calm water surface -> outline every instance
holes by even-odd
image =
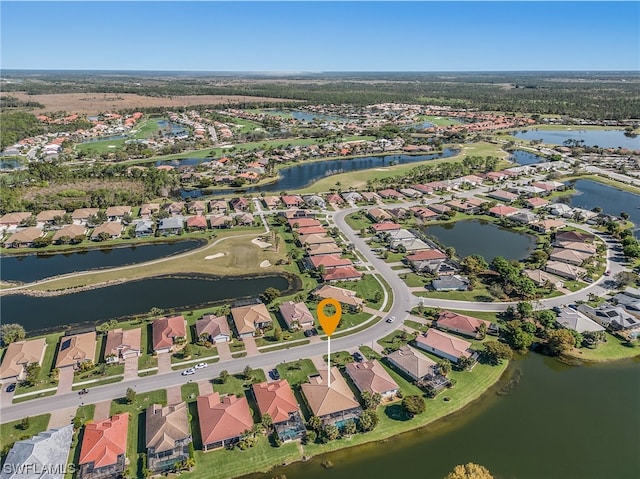
[[[288,479],[317,479],[394,478],[441,479],[457,464],[473,462],[486,466],[497,479],[634,479],[640,477],[640,457],[637,453],[640,433],[640,359],[597,365],[572,367],[530,352],[522,359],[515,362],[511,369],[519,368],[522,374],[518,387],[508,396],[497,396],[493,390],[466,409],[429,427],[396,437],[387,442],[347,449],[275,470],[267,474],[253,475],[252,479],[266,479],[285,473]],[[325,471],[320,464],[325,458],[332,461],[334,468]]]
[[[464,257],[475,254],[481,254],[489,263],[497,256],[501,256],[507,259],[520,260],[527,258],[536,247],[535,236],[518,233],[481,220],[463,220],[457,222],[440,225],[428,226],[422,230],[425,234],[435,237],[441,244],[455,248],[457,257]]]
[[[520,165],[528,165],[535,164],[547,161],[545,158],[527,151],[520,150],[516,150],[510,153],[510,159]]]
[[[585,146],[597,146],[603,148],[617,148],[640,149],[640,136],[634,138],[626,137],[623,130],[582,130],[578,129],[566,130],[544,130],[530,129],[532,130],[520,131],[512,135],[518,138],[528,140],[541,140],[545,143],[552,144],[561,145],[567,140],[583,140]]]
[[[286,276],[270,275],[261,277],[241,278],[158,278],[140,280],[92,290],[52,297],[33,297],[22,295],[2,296],[2,321],[8,323],[21,323],[28,332],[59,328],[64,326],[85,323],[95,323],[118,317],[146,313],[153,307],[165,309],[178,308],[182,309],[206,303],[260,295],[268,286],[284,291],[290,286]]]
[[[0,279],[7,281],[31,282],[49,277],[68,273],[94,269],[116,267],[136,263],[140,263],[187,251],[195,248],[202,244],[199,240],[187,240],[170,243],[162,243],[105,249],[94,249],[69,253],[47,254],[33,254],[17,256],[3,256],[0,260]]]

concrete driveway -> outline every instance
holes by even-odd
[[[243,342],[245,345],[245,351],[247,352],[247,356],[254,356],[259,354],[259,351],[256,344],[255,339],[256,338],[250,337],[245,337],[247,338],[243,338]]]
[[[9,385],[13,383],[12,381],[7,381],[9,382],[5,382],[0,385],[1,388],[0,393],[0,404],[5,405],[11,404],[13,400],[13,397],[15,393],[15,389],[11,392],[7,392],[6,390]]]
[[[56,393],[56,395],[66,394],[72,391],[72,388],[74,376],[74,369],[70,366],[59,369],[59,376],[58,387]]]
[[[158,353],[158,374],[163,374],[168,373],[172,371],[171,366],[171,353]]]
[[[230,360],[233,358],[232,357],[229,345],[227,342],[219,342],[215,344],[218,352],[219,360],[220,361],[225,361]]]
[[[124,376],[123,380],[125,381],[135,379],[138,377],[138,356],[130,356],[125,358],[124,371]]]
[[[51,412],[51,414],[48,425],[48,429],[59,428],[67,425],[71,423],[76,414],[77,406],[72,406],[72,407],[61,409],[56,410]]]

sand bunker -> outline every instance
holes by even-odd
[[[214,259],[225,256],[225,253],[218,253],[216,254],[207,256],[204,258],[205,260]]]
[[[261,262],[260,265],[261,268],[266,268],[271,266],[271,264],[269,260],[265,260]]]
[[[261,240],[257,238],[252,240],[252,243],[263,249],[270,247],[272,244],[267,242],[261,241]]]

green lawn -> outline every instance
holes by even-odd
[[[370,347],[364,345],[359,347],[360,351],[364,355],[366,359],[370,360],[374,359],[378,359],[378,360],[382,358],[383,357]]]
[[[405,319],[404,324],[409,327],[422,332],[426,332],[429,328],[427,325],[414,321],[410,320],[406,320]]]
[[[427,121],[437,126],[448,126],[461,123],[459,121],[454,119],[445,117],[437,116],[424,115],[420,115],[418,118],[422,121]]]
[[[471,291],[424,291],[414,292],[413,294],[420,297],[424,297],[455,300],[470,301],[492,301],[493,299],[488,292],[487,288],[484,285],[480,284]]]
[[[309,375],[317,374],[317,370],[313,363],[310,359],[304,359],[296,361],[279,364],[276,368],[282,379],[287,379],[290,385],[294,386],[306,382]]]
[[[356,281],[338,282],[336,286],[353,291],[355,291],[358,297],[365,300],[367,306],[376,309],[381,306],[384,291],[382,286],[376,279],[373,274],[364,274],[360,280]],[[380,294],[380,299],[376,300],[376,294]]]
[[[331,352],[331,366],[342,366],[347,363],[354,362],[354,360],[350,353],[345,351],[340,351],[336,352]],[[323,359],[327,363],[327,355],[323,355]]]
[[[630,346],[625,345],[625,342],[610,334],[606,333],[607,342],[599,344],[597,349],[582,348],[575,350],[568,354],[569,356],[588,361],[596,362],[609,361],[630,358],[640,356],[640,344],[637,340]]]
[[[0,451],[3,451],[17,441],[30,438],[35,435],[46,430],[50,419],[50,414],[42,414],[44,415],[34,416],[29,418],[29,424],[27,430],[18,429],[21,420],[5,423],[0,425]]]
[[[426,285],[426,284],[430,284],[431,280],[423,276],[416,273],[404,273],[400,275],[400,276],[406,284],[410,287],[422,287]]]
[[[363,229],[367,231],[366,235],[369,235],[368,228],[374,223],[361,211],[355,212],[348,215],[345,218],[346,223],[355,231],[358,232]]]
[[[384,337],[377,341],[379,345],[383,347],[384,349],[388,348],[396,350],[405,345],[411,340],[412,336],[411,334],[400,330],[397,330]]]
[[[181,386],[181,396],[183,401],[188,402],[194,401],[199,394],[199,388],[197,383],[188,383]]]
[[[246,380],[242,374],[229,375],[225,383],[222,383],[220,379],[218,378],[213,381],[213,390],[222,394],[233,394],[237,396],[246,396],[246,390],[254,383],[258,383],[266,381],[265,372],[261,369],[253,369],[251,380]]]
[[[54,365],[53,361],[56,353],[60,337],[62,336],[62,333],[55,333],[44,336],[47,343],[39,375],[38,376],[38,383],[31,387],[22,387],[19,382],[15,393],[16,395],[57,386],[57,380],[52,380],[49,375]]]

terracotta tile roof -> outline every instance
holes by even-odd
[[[334,298],[342,304],[353,306],[361,306],[365,303],[363,300],[357,297],[355,292],[350,290],[329,285],[322,285],[313,292],[313,294],[322,298]]]
[[[347,363],[345,366],[346,373],[350,376],[354,383],[361,392],[369,391],[371,394],[378,393],[382,395],[393,390],[397,390],[399,386],[379,362],[375,360],[356,363],[358,362]]]
[[[239,334],[254,332],[258,323],[263,323],[272,321],[266,306],[262,303],[233,308],[231,308],[231,313],[234,323]]]
[[[186,222],[188,228],[189,227],[207,228],[207,219],[203,216],[194,216],[189,218],[188,218]]]
[[[96,341],[96,333],[94,331],[70,336],[64,336],[61,338],[55,367],[57,368],[75,365],[79,362],[90,361],[95,363]]]
[[[309,256],[328,254],[340,254],[342,251],[342,249],[334,243],[325,243],[321,244],[315,244],[307,246],[307,252]]]
[[[515,208],[508,206],[502,205],[498,205],[489,209],[489,213],[490,213],[497,216],[509,216],[518,213],[519,210]]]
[[[107,338],[105,345],[105,356],[112,354],[118,355],[126,353],[128,351],[141,351],[141,328],[137,328],[124,330],[122,328],[119,328],[108,331]]]
[[[355,408],[360,406],[356,398],[344,379],[339,372],[337,367],[333,367],[329,370],[323,369],[318,371],[318,376],[311,377],[308,382],[301,385],[302,391],[313,414],[320,417],[331,414]],[[331,375],[331,387],[327,387],[329,374]]]
[[[292,229],[297,228],[304,228],[308,227],[321,226],[320,221],[312,218],[293,218],[288,220],[288,224]]]
[[[79,236],[85,236],[88,230],[82,225],[75,225],[65,225],[53,235],[52,241],[57,241],[61,238],[66,236],[72,238]]]
[[[549,201],[541,198],[535,197],[526,200],[526,203],[530,205],[534,208],[541,207],[549,204]]]
[[[401,229],[403,227],[399,224],[395,223],[386,222],[384,223],[376,223],[371,226],[372,229],[377,232],[392,231]]]
[[[321,277],[325,281],[335,281],[353,279],[362,277],[363,273],[357,270],[352,266],[346,266],[342,267],[334,268],[328,271]]]
[[[471,353],[469,349],[471,345],[469,342],[445,333],[432,328],[431,328],[424,334],[419,335],[416,339],[416,346],[420,347],[423,346],[431,347],[437,350],[457,358],[466,357],[470,357]]]
[[[321,234],[324,234],[328,231],[322,226],[308,226],[310,227],[306,227],[300,228],[296,230],[299,235]]]
[[[289,419],[289,414],[299,410],[299,406],[295,398],[287,379],[282,379],[269,383],[265,382],[251,385],[261,415],[270,414],[274,424],[285,421]]]
[[[189,424],[187,406],[185,402],[163,407],[161,404],[152,404],[146,410],[145,431],[146,443],[146,447],[156,453],[172,450],[176,446],[176,442],[184,440],[190,436]]]
[[[328,268],[332,268],[348,266],[352,266],[353,264],[351,260],[347,258],[342,258],[338,255],[322,255],[320,256],[314,256],[308,259],[314,267],[315,269],[322,265]]]
[[[488,328],[491,324],[489,321],[483,320],[477,318],[456,313],[445,310],[440,312],[437,322],[438,327],[442,327],[442,328],[464,332],[471,336],[475,336],[481,324],[485,324]]]
[[[52,221],[56,215],[61,217],[67,212],[64,210],[47,210],[40,212],[36,217],[36,221],[41,222],[45,222]]]
[[[22,243],[32,243],[36,239],[44,236],[44,232],[40,229],[35,227],[28,227],[11,235],[4,243],[6,245],[10,245],[15,242]]]
[[[305,303],[301,302],[286,301],[279,305],[279,310],[284,320],[288,327],[291,327],[293,323],[297,321],[299,324],[314,323],[314,318]]]
[[[196,321],[195,326],[198,337],[203,334],[207,334],[213,337],[220,335],[231,336],[229,325],[226,316],[216,316],[212,314],[207,314]]]
[[[221,403],[219,393],[215,392],[205,396],[199,396],[197,399],[197,405],[202,442],[205,445],[237,437],[253,427],[253,421],[250,409],[246,398],[233,395],[229,395],[223,398]]]
[[[152,324],[153,350],[169,348],[174,344],[174,338],[186,337],[186,322],[183,316],[179,315],[180,316],[167,317],[154,320]]]
[[[115,415],[108,419],[95,423],[90,423],[85,426],[84,434],[79,459],[79,464],[93,463],[95,468],[99,468],[118,463],[119,456],[126,453],[127,443],[127,434],[129,418],[128,412],[123,414]]]
[[[438,250],[434,249],[427,250],[422,250],[410,255],[406,256],[407,261],[421,261],[428,260],[445,259],[448,257],[444,253]]]
[[[106,214],[108,217],[115,216],[122,216],[126,214],[131,212],[131,206],[115,206],[111,207],[106,208]]]
[[[83,219],[87,219],[91,216],[95,215],[99,212],[99,208],[80,208],[75,210],[74,210],[72,214],[72,219],[77,220]]]
[[[308,235],[302,235],[298,238],[301,244],[310,245],[316,244],[331,243],[335,243],[334,239],[323,234],[310,234]]]
[[[33,213],[27,212],[15,212],[13,213],[8,213],[0,217],[0,225],[10,225],[14,224],[17,225],[21,223],[22,221],[27,219],[31,217]]]
[[[42,360],[46,346],[46,342],[45,338],[41,338],[27,341],[19,341],[9,344],[3,357],[0,369],[0,379],[9,378],[9,377],[20,376],[29,364],[36,363],[40,364]]]
[[[99,237],[100,233],[106,233],[110,235],[108,236],[115,237],[121,234],[123,227],[122,223],[114,221],[108,221],[96,227],[91,234],[91,238],[94,239]]]

